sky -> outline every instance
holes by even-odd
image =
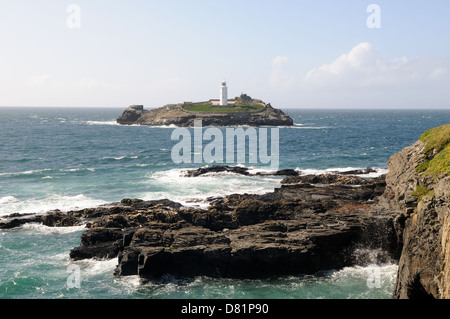
[[[276,0],[157,0],[0,0],[0,106],[124,107],[134,104],[143,104],[147,109],[187,101],[201,101],[218,98],[220,82],[226,79],[230,98],[245,93],[282,109],[299,108],[395,108],[450,109],[450,1],[387,0]]]

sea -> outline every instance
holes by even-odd
[[[0,218],[14,213],[41,214],[56,209],[64,211],[93,207],[127,198],[150,200],[167,198],[189,206],[207,207],[206,198],[236,193],[263,194],[280,186],[281,177],[267,176],[251,177],[227,173],[209,174],[197,177],[183,177],[185,169],[212,166],[211,162],[174,163],[172,151],[178,141],[172,138],[175,126],[122,126],[115,123],[123,108],[85,108],[1,107],[0,112]],[[73,261],[69,259],[69,251],[78,245],[85,226],[71,227],[48,227],[38,224],[28,224],[12,230],[0,230],[0,299],[7,299],[287,299],[392,299],[398,268],[395,260],[380,264],[368,257],[363,264],[341,269],[328,269],[313,275],[298,274],[261,280],[240,280],[200,277],[184,280],[169,277],[164,281],[142,285],[137,276],[117,277],[113,275],[118,259]],[[301,174],[316,174],[372,167],[371,177],[387,173],[387,162],[391,156],[415,142],[424,131],[450,122],[450,110],[377,110],[289,109],[284,111],[294,119],[293,127],[278,127],[279,169],[296,169]],[[246,166],[255,172],[269,170],[263,163],[239,163],[235,161],[221,164]],[[79,271],[77,285],[73,284],[73,268]],[[364,256],[372,256],[366,251]]]

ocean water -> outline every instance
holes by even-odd
[[[170,153],[177,141],[170,140],[175,127],[119,126],[114,120],[122,113],[122,109],[92,108],[0,108],[0,217],[13,213],[28,213],[41,214],[53,209],[68,210],[95,206],[127,198],[156,199],[168,198],[189,205],[206,206],[205,198],[235,193],[262,193],[271,191],[279,185],[280,177],[248,177],[229,174],[218,174],[192,178],[179,176],[185,169],[210,165],[214,163],[175,164]],[[79,245],[83,227],[53,228],[32,224],[17,229],[0,231],[0,298],[190,298],[285,298],[308,299],[312,298],[365,299],[391,298],[395,283],[397,268],[396,263],[374,264],[368,257],[364,265],[321,272],[313,276],[298,275],[267,280],[226,280],[199,277],[189,281],[178,281],[172,278],[158,284],[140,285],[137,276],[119,278],[112,276],[117,260],[100,261],[88,260],[74,263],[68,259],[70,249]],[[415,142],[425,130],[450,122],[450,110],[285,110],[295,121],[295,127],[279,127],[279,169],[294,168],[305,174],[373,167],[378,175],[387,172],[386,163],[389,157]],[[69,283],[74,265],[79,269],[79,285],[75,287]],[[267,170],[263,164],[242,164],[254,170]],[[370,256],[372,252],[354,252]]]

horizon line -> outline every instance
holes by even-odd
[[[320,107],[300,107],[280,108],[276,108],[283,110],[313,110],[317,109],[326,110],[388,110],[449,110],[450,112],[450,107],[406,107],[341,107],[324,106]],[[125,109],[129,106],[66,106],[35,106],[25,105],[17,106],[0,105],[0,108],[86,108],[90,108],[101,109],[101,108],[108,109],[106,108],[115,109]],[[153,109],[159,108],[158,106],[153,108],[148,108],[148,110]]]

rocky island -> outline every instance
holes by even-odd
[[[400,299],[450,299],[450,124],[424,132],[420,140],[390,158],[388,175],[372,178],[366,177],[371,169],[341,173],[318,175],[304,175],[294,170],[282,170],[272,174],[284,177],[277,189],[264,195],[238,194],[208,199],[209,208],[187,207],[166,199],[147,201],[136,199],[124,199],[120,202],[77,211],[52,211],[42,216],[12,215],[0,222],[0,229],[8,229],[32,222],[52,226],[86,225],[80,245],[71,249],[70,258],[76,260],[93,258],[102,259],[117,258],[116,276],[138,275],[142,282],[159,281],[166,274],[183,278],[202,276],[229,278],[263,278],[282,275],[312,274],[320,270],[337,269],[347,266],[389,261],[399,263],[397,283],[392,297]],[[258,174],[252,175],[243,167],[214,166],[206,168],[187,170],[183,175],[198,178],[209,172],[223,172],[241,174],[258,178]]]
[[[281,110],[273,108],[270,103],[266,104],[260,100],[253,99],[245,94],[232,100],[228,100],[226,105],[221,105],[215,100],[194,103],[188,102],[167,105],[159,108],[148,110],[144,110],[143,105],[135,105],[129,106],[117,120],[117,123],[124,125],[153,125],[157,126],[162,125],[166,126],[171,125],[186,127],[193,127],[195,120],[201,120],[204,126],[234,126],[238,125],[257,126],[289,126],[293,125],[293,120]]]

